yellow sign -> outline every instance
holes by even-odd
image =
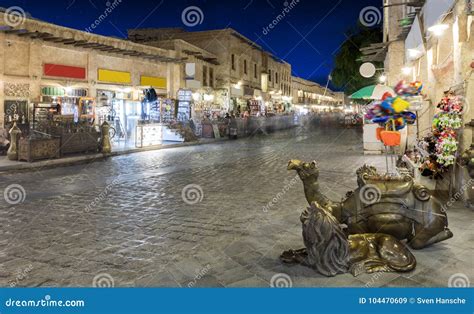
[[[98,69],[98,81],[105,82],[113,83],[130,84],[131,82],[131,76],[130,72],[117,71],[102,69]]]
[[[157,88],[166,89],[167,87],[167,83],[166,78],[160,77],[145,76],[141,76],[141,81],[140,85],[143,86],[149,86]]]

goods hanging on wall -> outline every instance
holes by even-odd
[[[432,125],[432,133],[420,141],[418,145],[429,154],[422,164],[420,168],[422,175],[431,177],[436,179],[441,178],[441,174],[448,171],[449,167],[455,164],[458,147],[457,135],[457,130],[462,128],[463,101],[461,97],[455,95],[452,91],[447,91],[441,100],[438,105],[438,113],[435,114]]]

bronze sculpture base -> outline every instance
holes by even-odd
[[[416,266],[416,259],[406,246],[394,237],[386,234],[368,233],[351,235],[347,237],[336,219],[332,214],[314,201],[309,208],[301,216],[303,227],[303,237],[306,248],[295,250],[290,250],[283,252],[279,259],[286,263],[298,263],[312,268],[326,276],[334,276],[340,273],[351,272],[355,277],[361,273],[386,272],[407,272],[413,270]]]
[[[316,202],[330,212],[339,222],[347,225],[347,234],[380,233],[390,234],[400,240],[406,239],[409,246],[415,249],[421,249],[435,243],[451,238],[453,234],[448,228],[448,222],[446,213],[443,209],[439,200],[432,196],[425,187],[414,182],[413,178],[406,176],[395,176],[377,173],[376,168],[365,166],[357,170],[358,188],[354,191],[348,192],[342,202],[333,202],[320,191],[319,178],[319,167],[315,161],[305,162],[298,160],[290,160],[287,169],[296,171],[303,183],[305,196],[309,204]]]

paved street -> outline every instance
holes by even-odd
[[[299,214],[306,204],[301,181],[292,181],[296,173],[285,170],[289,159],[318,160],[321,170],[320,182],[329,197],[338,200],[348,191],[356,187],[355,170],[366,162],[375,165],[383,172],[386,160],[380,156],[363,156],[360,130],[331,128],[310,130],[299,128],[269,135],[258,135],[251,138],[205,145],[139,153],[88,164],[40,171],[3,175],[0,179],[0,190],[15,183],[21,185],[26,195],[23,203],[11,205],[1,200],[0,207],[0,286],[82,286],[105,285],[124,286],[267,287],[275,274],[287,274],[294,286],[447,286],[451,275],[462,273],[473,282],[474,213],[457,204],[449,209],[450,228],[454,233],[454,238],[424,250],[414,252],[418,262],[416,270],[408,274],[382,273],[354,277],[348,274],[327,278],[306,267],[283,265],[277,257],[285,249],[303,247]],[[267,212],[262,209],[280,192],[284,193]]]

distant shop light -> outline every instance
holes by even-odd
[[[213,101],[214,99],[214,95],[210,94],[205,94],[203,95],[204,101]]]
[[[130,93],[132,89],[129,87],[125,87],[127,88],[124,88],[123,87],[122,92],[126,93]]]
[[[387,79],[386,75],[383,74],[379,76],[379,82],[381,83],[385,83]]]
[[[65,87],[65,92],[67,93],[71,93],[72,91],[72,87],[68,86],[69,87]]]
[[[192,97],[194,101],[198,101],[201,100],[201,94],[198,92],[194,92],[196,93],[192,93]]]
[[[449,27],[449,25],[447,24],[437,24],[428,28],[428,31],[434,35],[440,37],[438,36],[442,36],[444,33]]]
[[[235,85],[234,83],[234,88],[236,89],[240,89],[243,84],[243,82],[242,81],[238,81]]]

